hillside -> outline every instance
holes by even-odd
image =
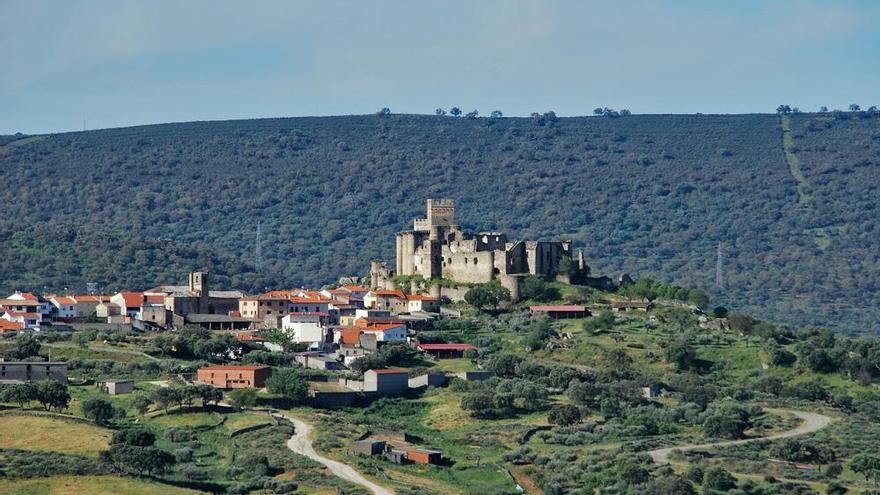
[[[524,118],[480,119],[406,115],[276,119],[169,124],[15,139],[0,147],[0,240],[0,278],[3,288],[82,287],[90,280],[106,286],[146,287],[182,279],[189,268],[206,267],[243,289],[333,282],[339,274],[364,274],[371,258],[393,259],[393,234],[423,212],[426,197],[454,197],[461,223],[470,229],[500,229],[520,238],[572,237],[596,273],[626,272],[706,288],[717,302],[775,321],[796,325],[817,324],[852,333],[880,331],[880,300],[876,220],[880,156],[880,118],[801,114],[781,122],[777,115],[666,115],[607,118],[565,118],[550,122]],[[263,262],[255,275],[254,250],[258,221],[261,225]],[[716,251],[722,243],[724,288],[715,287]],[[118,246],[132,247],[123,259]],[[156,245],[145,255],[136,248]],[[25,257],[17,247],[30,246]]]

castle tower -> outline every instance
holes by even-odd
[[[427,199],[427,218],[429,226],[434,227],[450,227],[454,225],[454,214],[455,208],[453,199]]]
[[[586,265],[584,257],[583,250],[579,248],[578,252],[577,265],[579,271],[582,272],[585,270]]]

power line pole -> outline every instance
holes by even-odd
[[[262,258],[261,233],[261,221],[258,221],[256,237],[255,256],[255,270],[258,274],[261,270]]]
[[[724,290],[723,265],[723,259],[722,244],[720,241],[717,246],[716,259],[716,266],[715,283],[716,289],[720,290]]]

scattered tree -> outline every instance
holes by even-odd
[[[579,422],[581,418],[581,414],[580,409],[576,406],[567,404],[559,406],[553,408],[548,415],[548,421],[553,424],[564,426],[567,426],[575,424]]]
[[[255,406],[257,402],[257,391],[251,388],[240,388],[232,391],[228,394],[231,405],[240,410],[249,407]]]
[[[112,403],[107,400],[99,398],[94,398],[83,401],[82,406],[82,410],[85,417],[92,419],[99,424],[104,424],[115,416],[116,411]]]
[[[45,410],[55,409],[59,411],[66,408],[71,400],[66,386],[53,380],[44,380],[36,383],[35,388],[35,399],[43,406]]]
[[[275,370],[270,378],[266,382],[266,386],[270,392],[282,395],[294,404],[300,404],[307,398],[309,388],[308,381],[303,377],[299,371],[293,368],[280,368]]]

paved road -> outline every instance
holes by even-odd
[[[675,450],[686,451],[728,446],[754,442],[762,440],[772,440],[793,437],[817,431],[825,427],[832,421],[830,417],[821,414],[802,411],[775,409],[766,408],[765,410],[778,413],[787,412],[797,417],[802,420],[801,424],[793,429],[778,433],[765,437],[701,444],[677,446],[657,449],[648,452],[651,456],[654,462],[658,464],[669,464],[669,454]]]
[[[293,423],[295,428],[293,436],[288,440],[287,445],[292,451],[312,459],[324,465],[336,476],[361,486],[365,487],[375,495],[394,495],[393,491],[368,480],[352,467],[337,461],[326,458],[320,455],[314,450],[311,439],[312,427],[303,421],[293,417],[279,414]]]

